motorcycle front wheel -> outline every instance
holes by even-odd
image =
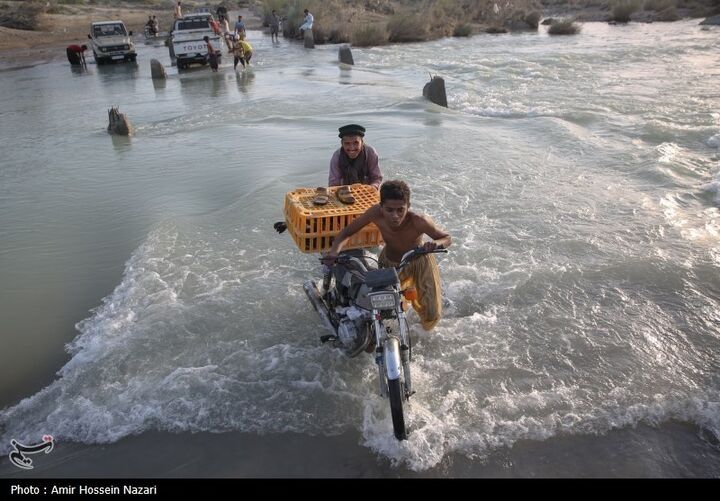
[[[394,434],[398,440],[407,440],[407,428],[406,430],[403,408],[403,397],[402,386],[400,378],[392,380],[388,380],[388,394],[390,402],[391,412]]]

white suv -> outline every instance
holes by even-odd
[[[131,38],[133,32],[128,32],[123,22],[119,20],[114,21],[92,22],[89,37],[94,57],[97,64],[119,60],[126,61],[135,61],[137,56],[134,45]]]
[[[224,46],[223,39],[214,32],[210,25],[210,21],[214,17],[209,13],[205,12],[185,15],[182,19],[176,20],[174,26],[169,45],[170,57],[176,60],[177,67],[181,69],[192,63],[206,64],[207,58],[207,46],[203,38],[208,36],[218,56],[218,64],[220,64],[221,51]]]

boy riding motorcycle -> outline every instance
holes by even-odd
[[[418,247],[430,250],[450,247],[452,239],[450,235],[434,223],[431,218],[410,210],[410,189],[404,181],[386,181],[380,188],[380,203],[370,208],[342,230],[334,240],[332,247],[323,258],[323,263],[329,266],[333,264],[349,238],[370,223],[374,223],[380,231],[385,243],[378,260],[380,267],[396,266],[406,252]],[[439,272],[435,258],[432,254],[425,254],[416,258],[400,271],[401,288],[416,287],[418,298],[412,301],[413,306],[420,318],[423,328],[427,331],[433,329],[442,316],[442,308]],[[422,235],[427,235],[433,240],[422,243]]]

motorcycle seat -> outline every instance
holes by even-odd
[[[384,268],[376,270],[370,270],[365,275],[365,282],[368,287],[372,288],[376,288],[394,285],[399,281],[395,268],[390,268]]]

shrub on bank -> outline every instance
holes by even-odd
[[[25,30],[37,30],[40,17],[47,9],[49,5],[43,2],[34,2],[18,2],[18,5],[10,6],[7,9],[0,12],[0,26],[16,29]]]
[[[523,19],[528,26],[533,29],[537,29],[539,25],[540,20],[542,16],[539,11],[534,11],[525,15]]]
[[[327,43],[347,43],[351,41],[350,36],[347,30],[337,27],[333,27],[330,31],[327,39]]]
[[[670,8],[677,8],[677,0],[645,0],[643,6],[643,10],[648,11],[660,12]]]
[[[392,17],[387,24],[388,40],[391,42],[415,42],[427,40],[428,36],[428,30],[424,19],[419,15],[412,15],[400,14]]]
[[[675,7],[669,7],[666,9],[656,13],[653,20],[660,22],[672,22],[676,21],[680,19],[680,17]]]
[[[453,36],[458,37],[467,37],[471,35],[472,33],[472,29],[471,25],[464,23],[456,26],[453,33]]]
[[[386,44],[388,40],[387,32],[382,28],[374,24],[368,24],[358,28],[353,32],[351,37],[352,45],[359,47],[366,47],[382,45]]]
[[[635,0],[622,0],[615,4],[612,10],[611,20],[620,23],[626,23],[630,22],[631,15],[640,9],[640,3]]]
[[[495,0],[258,0],[257,5],[261,15],[266,19],[273,8],[284,17],[283,35],[287,37],[300,38],[296,28],[302,23],[302,10],[307,8],[314,14],[316,26],[322,26],[327,41],[347,38],[354,39],[356,26],[361,26],[358,36],[366,37],[364,25],[375,24],[387,26],[385,30],[374,30],[374,35],[368,32],[367,36],[377,36],[383,31],[387,41],[398,43],[424,41],[449,36],[468,36],[473,32],[466,25],[480,24],[498,27],[499,31],[537,29],[541,17],[540,12],[542,5],[541,0],[514,0],[502,3]]]
[[[581,29],[580,26],[571,19],[562,19],[556,21],[552,23],[548,29],[548,34],[553,35],[571,35],[579,33]]]
[[[489,34],[501,34],[509,32],[506,28],[498,26],[491,26],[487,28],[486,27],[485,32]]]

